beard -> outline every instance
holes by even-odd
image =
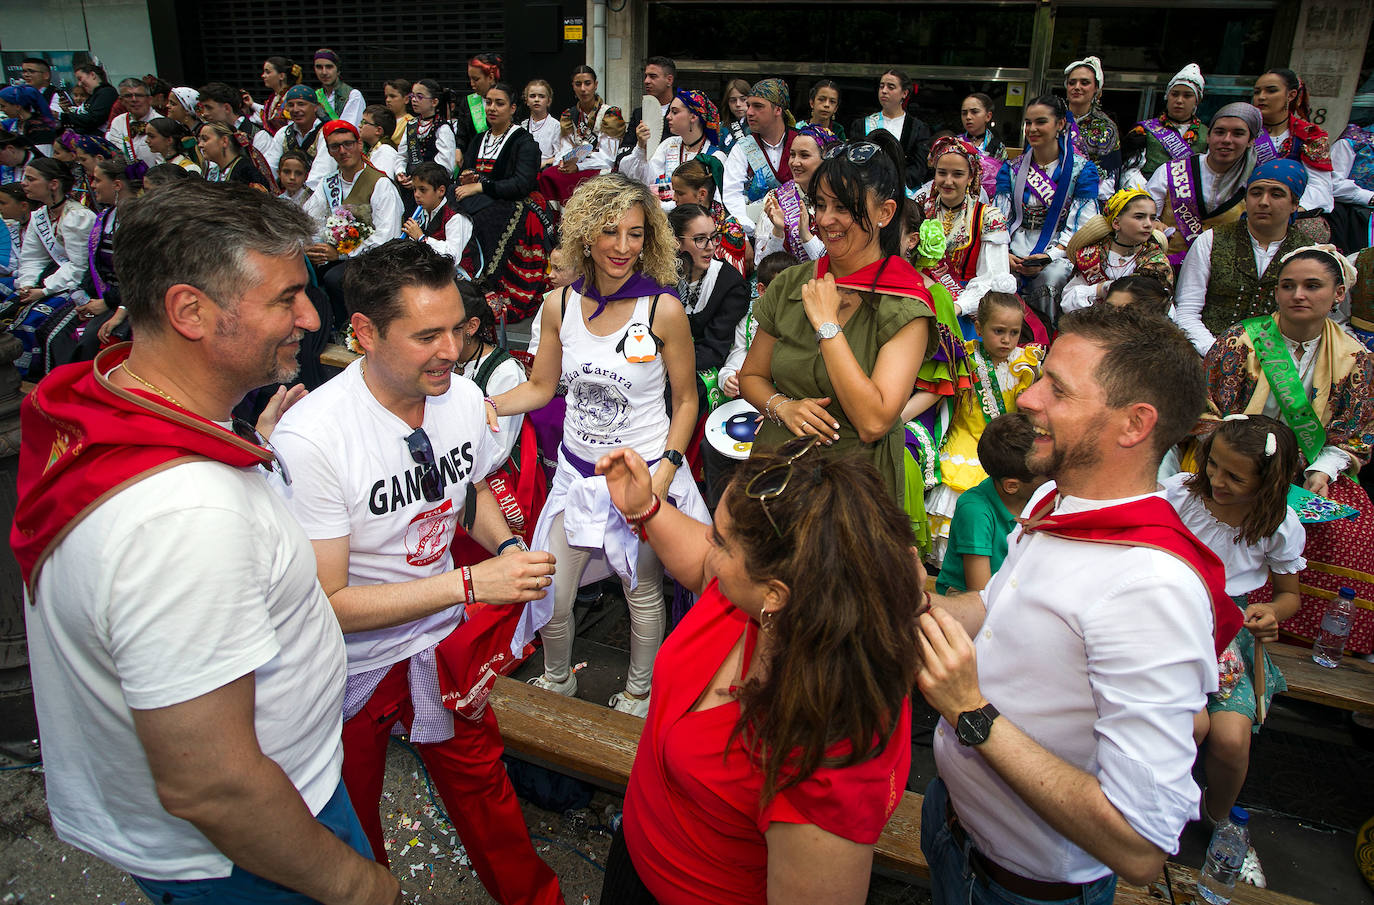
[[[280,360],[280,350],[285,343],[278,343],[269,348],[262,348],[260,356],[252,356],[251,374],[246,374],[245,378],[250,379],[254,388],[293,381],[298,376],[300,369],[298,357],[294,355],[291,360],[283,365]],[[236,312],[226,311],[225,316],[216,321],[215,332],[217,337],[228,340],[236,340],[242,337],[241,321]],[[298,342],[304,337],[304,331],[297,330],[292,333],[287,342]]]
[[[1052,447],[1048,454],[1037,455],[1033,447],[1026,457],[1026,466],[1031,473],[1059,481],[1070,471],[1091,469],[1103,460],[1098,441],[1104,426],[1104,419],[1090,424],[1079,439],[1067,447],[1060,447],[1052,440]]]

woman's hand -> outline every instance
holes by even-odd
[[[461,185],[455,188],[454,193],[455,200],[460,201],[466,198],[483,192],[483,188],[479,181]]]
[[[810,224],[810,213],[804,200],[799,206],[799,232],[803,243],[810,241],[813,236]]]
[[[786,225],[781,207],[776,197],[776,191],[771,191],[765,196],[763,210],[764,214],[772,224],[774,235],[781,237],[786,235]]]
[[[654,491],[654,481],[645,462],[639,454],[630,449],[618,449],[600,458],[596,465],[596,472],[605,477],[612,502],[623,515],[635,515],[645,512],[651,504]]]
[[[103,323],[98,329],[97,336],[100,344],[103,345],[109,342],[114,330],[127,320],[127,309],[122,307],[118,307],[112,316]]]
[[[46,297],[46,293],[41,287],[28,287],[17,290],[17,295],[21,303],[27,304],[39,301]]]
[[[1267,603],[1256,603],[1248,606],[1245,611],[1244,626],[1254,637],[1256,641],[1265,642],[1277,640],[1279,621],[1272,605]]]
[[[650,129],[646,122],[641,121],[636,128],[636,134],[639,150],[647,152],[647,143],[650,136]]]
[[[1323,497],[1329,497],[1330,490],[1329,485],[1331,478],[1323,472],[1317,470],[1313,470],[1307,474],[1304,484],[1305,489],[1313,493]]]
[[[407,219],[402,228],[405,234],[410,238],[414,240],[419,240],[423,238],[423,230],[415,220],[411,219]]]
[[[665,459],[661,459],[652,470],[652,492],[662,500],[667,501],[670,486],[676,474],[677,467]],[[634,512],[642,512],[642,509]]]
[[[283,386],[279,386],[260,415],[255,425],[256,432],[266,440],[270,438],[271,434],[287,410],[307,395],[307,391],[303,384],[297,384],[289,388]]]
[[[575,160],[568,160],[560,163],[558,166],[559,171],[566,174],[570,174],[577,171],[577,164]]]
[[[409,174],[405,172],[396,173],[395,179],[398,184],[406,188],[411,188],[411,178]]]
[[[823,323],[837,323],[841,304],[840,293],[832,274],[828,273],[823,277],[811,279],[802,289],[802,298],[805,312],[813,327],[818,329]]]
[[[813,434],[819,436],[826,445],[832,445],[834,441],[839,439],[838,430],[839,426],[825,409],[831,402],[830,396],[817,399],[811,398],[785,401],[777,405],[774,410],[777,415],[794,435],[801,436]]]
[[[93,298],[86,303],[76,308],[77,313],[84,318],[91,318],[106,313],[109,309],[105,301],[100,298]]]

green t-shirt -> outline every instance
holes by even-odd
[[[967,590],[963,558],[964,554],[989,556],[991,573],[997,572],[1007,553],[1009,535],[1016,525],[1015,514],[1009,511],[998,494],[994,479],[989,477],[959,496],[951,523],[948,546],[936,584],[937,592],[943,594],[951,590],[958,592]]]

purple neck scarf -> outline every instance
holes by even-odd
[[[594,319],[602,313],[609,302],[624,299],[634,299],[666,293],[676,298],[678,294],[675,288],[662,286],[643,272],[634,271],[622,286],[604,297],[597,291],[593,281],[581,277],[571,285],[573,290],[597,303],[597,309],[589,316],[588,320]]]

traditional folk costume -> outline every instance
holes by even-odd
[[[646,157],[645,150],[635,143],[632,150],[619,159],[619,170],[623,175],[641,182],[657,194],[665,213],[676,207],[672,195],[671,178],[678,166],[703,154],[715,157],[724,163],[728,157],[719,147],[719,116],[713,103],[703,93],[692,90],[679,90],[676,96],[701,123],[703,134],[702,140],[695,150],[687,148],[682,137],[673,134],[663,138],[652,157]]]
[[[1144,163],[1140,170],[1148,180],[1164,163],[1206,153],[1208,127],[1195,114],[1186,122],[1173,121],[1166,112],[1157,117],[1137,123],[1132,132],[1145,136],[1146,146]],[[1190,63],[1170,80],[1165,90],[1166,94],[1176,86],[1182,86],[1191,90],[1199,103],[1203,99],[1206,84],[1199,67],[1195,63]]]
[[[0,234],[0,312],[6,312],[3,316],[7,317],[15,301],[15,277],[19,266],[23,237],[27,226],[14,220],[2,219],[0,223],[4,230]]]
[[[1098,170],[1091,160],[1077,151],[1066,131],[1058,139],[1058,156],[1048,170],[1037,165],[1032,151],[1028,150],[1013,163],[1004,163],[999,173],[994,204],[1010,222],[1010,253],[1022,257],[1044,253],[1053,260],[1033,278],[1021,278],[1022,294],[1026,301],[1051,330],[1058,321],[1061,289],[1072,276],[1072,264],[1066,260],[1066,248],[1074,233],[1098,211]]]
[[[914,112],[906,110],[896,118],[889,118],[880,110],[853,122],[852,130],[857,137],[867,136],[879,129],[885,129],[897,139],[905,155],[906,169],[903,175],[907,197],[913,197],[917,190],[928,180],[930,169],[927,163],[933,134],[928,124],[918,118]]]
[[[1366,248],[1355,257],[1353,264],[1356,272],[1356,276],[1349,288],[1348,295],[1351,311],[1350,326],[1356,337],[1370,350],[1374,352],[1374,248]]]
[[[1017,347],[1005,362],[993,362],[979,340],[964,343],[970,362],[971,387],[959,394],[950,430],[944,436],[940,452],[940,483],[927,495],[925,503],[930,525],[934,558],[943,561],[949,538],[950,525],[959,495],[989,477],[978,460],[977,445],[988,422],[1003,414],[1016,411],[1016,399],[1037,379],[1046,351],[1044,346],[1033,344]]]
[[[1374,132],[1350,123],[1332,146],[1331,155],[1333,170],[1333,197],[1335,202],[1331,218],[1334,243],[1343,250],[1351,253],[1374,244],[1374,230],[1371,226],[1370,208],[1374,205]]]
[[[340,78],[335,83],[334,87],[327,93],[323,87],[315,91],[315,99],[320,108],[324,121],[344,120],[356,126],[360,123],[365,107],[365,102],[360,92],[352,88]],[[325,60],[334,63],[337,68],[340,64],[339,56],[331,50],[321,49],[315,53],[314,60]]]
[[[535,189],[539,179],[540,150],[537,143],[522,127],[512,124],[498,137],[485,130],[474,137],[463,156],[477,173],[484,191],[460,200],[454,208],[472,221],[473,236],[461,259],[464,270],[507,301],[506,318],[513,323],[537,313],[548,285],[547,264],[553,245],[553,227],[547,212],[545,198]]]
[[[767,193],[792,180],[789,159],[791,145],[797,134],[794,118],[789,109],[790,93],[784,81],[770,78],[762,80],[751,87],[750,97],[757,97],[775,105],[783,111],[784,132],[777,144],[770,144],[759,134],[738,123],[729,127],[734,138],[723,169],[722,182],[718,185],[721,199],[729,214],[739,222],[748,237],[756,234],[756,224],[750,208],[761,214],[762,202]]]
[[[1075,68],[1086,67],[1093,71],[1098,86],[1088,111],[1080,117],[1070,110],[1067,119],[1067,129],[1077,153],[1088,158],[1095,164],[1099,175],[1099,200],[1105,201],[1115,192],[1122,164],[1118,129],[1113,119],[1101,110],[1100,101],[1105,85],[1103,69],[1099,57],[1090,56],[1082,60],[1071,62],[1064,70],[1065,78]]]
[[[54,346],[67,344],[75,339],[68,333],[80,318],[75,308],[90,300],[84,288],[88,270],[88,243],[97,215],[72,201],[65,201],[56,209],[57,220],[53,221],[53,208],[41,206],[31,214],[20,251],[16,287],[41,287],[46,297],[5,313],[4,317],[11,322],[9,329],[25,346],[15,365],[23,376],[35,381],[56,366],[67,362],[57,360]]]
[[[610,172],[618,155],[621,142],[626,133],[626,123],[620,109],[606,103],[598,95],[594,99],[595,107],[589,112],[574,104],[560,115],[560,140],[554,155],[555,163],[538,173],[538,187],[544,197],[561,205],[568,201],[579,184],[599,174]],[[558,167],[565,161],[575,163],[577,169],[570,173],[563,173]]]
[[[1262,164],[1271,160],[1287,159],[1301,163],[1307,172],[1307,186],[1299,201],[1299,208],[1306,211],[1320,211],[1330,214],[1334,203],[1333,190],[1333,171],[1328,134],[1321,128],[1290,112],[1289,119],[1280,132],[1272,135],[1267,127],[1260,130],[1255,141],[1257,163]]]
[[[1061,308],[1066,312],[1090,306],[1097,300],[1100,285],[1133,273],[1154,277],[1169,286],[1173,284],[1174,274],[1159,238],[1153,233],[1129,255],[1122,255],[1112,249],[1115,233],[1115,223],[1127,206],[1137,198],[1152,200],[1148,192],[1139,189],[1118,191],[1106,202],[1104,214],[1088,223],[1070,242],[1068,254],[1074,268],[1074,275],[1064,289]]]
[[[808,215],[810,222],[814,223],[814,208],[796,180],[789,180],[770,193],[775,197],[783,214],[785,230],[783,235],[778,235],[776,226],[770,223],[762,224],[769,227],[766,232],[756,234],[754,256],[755,267],[771,253],[784,251],[800,262],[817,260],[825,254],[824,241],[813,232],[810,240],[803,240],[800,227],[803,207]],[[812,137],[821,152],[840,140],[835,133],[825,127],[808,125],[799,127],[797,134]]]
[[[1327,318],[1318,339],[1301,344],[1280,333],[1277,314],[1250,318],[1224,331],[1206,357],[1211,414],[1218,417],[1236,413],[1263,414],[1283,420],[1297,434],[1305,471],[1319,470],[1334,478],[1329,485],[1329,498],[1359,510],[1359,517],[1309,525],[1304,553],[1309,567],[1300,574],[1301,583],[1334,594],[1343,586],[1355,588],[1359,600],[1374,599],[1374,509],[1366,492],[1352,476],[1369,461],[1374,430],[1374,355]],[[1300,611],[1281,625],[1285,633],[1310,641],[1316,634],[1328,600],[1304,592]],[[1374,650],[1374,611],[1358,608],[1346,648],[1365,655]],[[1252,594],[1251,602],[1266,602],[1272,591],[1263,587]]]
[[[1294,250],[1314,244],[1311,238],[1290,225],[1282,239],[1262,246],[1251,233],[1244,219],[1221,224],[1205,232],[1194,242],[1179,271],[1174,318],[1201,354],[1206,354],[1217,335],[1242,320],[1272,311],[1274,294],[1282,259]],[[1260,181],[1277,181],[1286,186],[1294,198],[1301,196],[1306,176],[1302,167],[1293,161],[1277,160],[1256,167],[1247,185]]]

